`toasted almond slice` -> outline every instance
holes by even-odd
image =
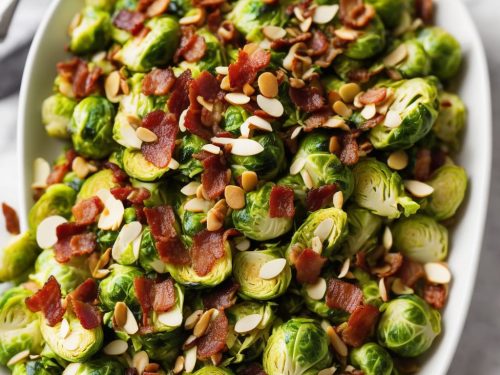
[[[279,87],[278,86],[278,82],[276,76],[272,73],[268,72],[264,72],[259,76],[258,81],[258,86],[260,91],[262,95],[268,98],[273,98],[277,96]]]
[[[350,29],[343,27],[342,28],[336,29],[334,32],[336,36],[346,41],[353,41],[357,39],[359,34],[356,30]]]
[[[213,144],[206,144],[202,146],[202,150],[206,151],[213,154],[218,155],[220,152],[221,151],[220,147]]]
[[[333,5],[321,5],[317,7],[315,11],[312,19],[314,23],[319,24],[326,24],[332,21],[339,9],[339,5],[335,4]]]
[[[150,18],[156,17],[160,15],[166,11],[170,2],[170,0],[156,0],[150,5],[149,5],[146,11],[147,16]]]
[[[348,353],[348,349],[346,345],[341,339],[338,335],[334,328],[330,325],[327,329],[327,335],[329,336],[332,346],[337,353],[342,357],[347,357]]]
[[[299,21],[303,22],[305,19],[303,15],[302,10],[298,7],[294,7],[293,10],[293,12],[295,16]]]
[[[213,209],[212,209],[208,211],[206,220],[207,226],[207,230],[210,231],[217,231],[223,227],[223,218],[221,219],[217,214],[213,212]]]
[[[51,168],[49,163],[45,159],[41,158],[35,158],[33,166],[33,179],[32,188],[43,188],[47,187],[47,179],[50,174]]]
[[[258,154],[262,152],[264,148],[261,144],[256,141],[249,139],[239,138],[237,139],[233,139],[231,143],[232,147],[231,148],[231,152],[233,155],[244,156],[250,156]]]
[[[186,110],[182,111],[179,117],[179,129],[181,132],[185,132],[186,131],[185,124],[185,117],[187,113],[188,109],[184,109]]]
[[[249,97],[255,93],[255,89],[248,83],[244,83],[246,84],[243,87],[243,93]]]
[[[171,158],[169,162],[168,167],[171,170],[177,170],[179,168],[180,164],[175,159]]]
[[[314,300],[322,300],[326,292],[327,286],[326,280],[322,277],[318,278],[317,282],[313,284],[307,284],[306,289],[306,291],[309,297]]]
[[[184,368],[184,364],[185,360],[183,356],[178,356],[175,362],[173,370],[172,370],[174,374],[178,374],[181,373]]]
[[[136,129],[136,134],[139,139],[144,142],[154,142],[158,140],[158,138],[156,134],[150,130],[141,126]]]
[[[78,178],[82,179],[86,178],[90,171],[88,165],[88,164],[85,159],[79,156],[78,156],[73,160],[72,165],[72,170],[74,171]]]
[[[242,251],[247,251],[250,247],[250,242],[247,238],[243,237],[238,237],[240,238],[235,239],[235,246],[237,250]]]
[[[446,265],[446,264],[438,262],[430,262],[425,264],[424,263],[424,267],[426,274],[427,279],[431,282],[439,284],[448,284],[451,280],[451,273]]]
[[[376,114],[376,105],[374,104],[368,104],[370,105],[366,105],[361,112],[361,115],[364,119],[369,120],[373,118]]]
[[[298,137],[301,132],[303,129],[303,127],[301,126],[297,126],[293,131],[290,136],[290,140],[291,138],[292,140]]]
[[[432,194],[434,190],[433,187],[427,184],[420,181],[414,180],[405,180],[404,183],[405,188],[414,196],[418,198],[423,198],[428,196]]]
[[[262,265],[259,272],[259,277],[266,280],[269,280],[274,278],[281,274],[281,273],[284,269],[286,265],[286,259],[282,258],[278,258],[269,261]]]
[[[158,321],[159,321],[163,324],[170,327],[177,327],[181,325],[183,320],[183,317],[182,312],[179,308],[173,307],[175,308],[172,308],[168,311],[158,314]]]
[[[227,205],[233,209],[241,209],[246,206],[245,205],[245,191],[241,188],[235,185],[228,185],[225,189],[224,194],[227,204]]]
[[[62,346],[67,350],[72,351],[76,350],[79,346],[81,341],[81,334],[73,332],[71,332],[71,334],[63,340],[62,341]]]
[[[80,363],[69,363],[64,370],[62,374],[63,375],[76,375],[79,371],[80,368],[82,364]]]
[[[303,169],[300,172],[300,174],[306,187],[309,189],[311,189],[314,187],[314,183],[311,176],[307,170]]]
[[[212,203],[203,199],[197,198],[193,198],[185,203],[184,208],[186,211],[195,212],[208,212],[211,207],[212,207]]]
[[[143,351],[138,351],[140,352],[135,353],[132,359],[132,367],[133,367],[137,370],[138,374],[142,374],[149,363],[149,358],[147,352]]]
[[[187,196],[191,196],[196,195],[196,192],[199,186],[201,186],[202,185],[198,182],[196,181],[192,181],[188,183],[188,184],[181,188],[180,192],[183,194]]]
[[[386,226],[383,235],[383,246],[385,250],[389,250],[392,248],[393,242],[393,238],[391,230],[388,226]]]
[[[243,317],[239,319],[236,323],[234,327],[235,332],[240,333],[247,333],[253,330],[258,327],[258,326],[262,320],[262,315],[260,314],[251,314]]]
[[[122,222],[124,213],[124,207],[122,201],[118,200],[113,197],[109,197],[104,203],[104,209],[99,218],[98,225],[98,229],[111,230],[117,230],[120,226]]]
[[[413,294],[414,290],[403,283],[400,278],[395,278],[391,286],[391,289],[395,294],[400,295]]]
[[[138,221],[134,221],[124,225],[121,229],[113,245],[112,250],[112,259],[119,261],[123,253],[128,247],[134,241],[138,238],[141,233],[142,229],[142,224]],[[137,248],[137,253],[134,253],[135,260],[139,258],[138,250]]]
[[[318,372],[318,375],[332,375],[336,372],[337,368],[334,366],[331,367],[323,369]]]
[[[130,335],[137,333],[139,328],[138,324],[133,314],[129,308],[127,306],[127,310],[126,321],[123,327],[124,331]]]
[[[306,159],[304,158],[297,158],[291,165],[289,170],[291,175],[295,175],[301,172],[306,162]]]
[[[184,346],[189,346],[198,338],[196,337],[197,336],[192,335],[188,336],[188,337],[184,343]]]
[[[338,209],[342,209],[344,202],[343,192],[342,191],[338,191],[334,193],[333,198],[333,206]]]
[[[385,278],[381,278],[379,281],[379,286],[378,284],[379,289],[379,293],[381,298],[384,302],[387,302],[389,298],[385,282]]]
[[[333,110],[339,115],[345,118],[347,118],[351,116],[352,115],[352,111],[344,102],[340,101],[336,101],[333,105]]]
[[[299,79],[294,77],[290,77],[289,82],[291,87],[296,88],[303,88],[305,85],[305,83],[303,79]]]
[[[225,91],[230,91],[231,89],[229,76],[227,75],[223,77],[220,84],[220,88]]]
[[[214,107],[214,104],[207,101],[201,96],[197,96],[196,101],[197,99],[197,102],[210,112],[212,112]]]
[[[96,269],[92,272],[92,276],[96,279],[102,279],[106,277],[111,271],[108,269]]]
[[[388,55],[383,59],[383,62],[386,67],[393,67],[395,66],[407,58],[408,54],[408,51],[405,44],[401,44]]]
[[[339,279],[341,279],[345,277],[349,271],[350,265],[350,258],[346,258],[344,262],[343,263],[342,267],[338,276]]]
[[[63,339],[67,337],[69,335],[70,331],[70,327],[68,322],[67,319],[64,318],[61,322],[59,329],[58,336],[59,338]]]
[[[5,364],[8,366],[12,366],[24,360],[29,356],[30,352],[29,350],[25,350],[18,353],[9,359],[9,361]]]
[[[338,155],[341,152],[342,148],[341,140],[339,136],[334,136],[336,135],[332,136],[331,135],[329,142],[329,151],[330,153]]]
[[[185,322],[184,327],[186,330],[190,330],[193,329],[199,320],[203,313],[203,310],[197,310],[187,317]]]
[[[300,23],[299,27],[301,31],[305,33],[306,32],[308,31],[312,24],[312,17],[307,17],[309,18],[304,19],[304,21]]]
[[[120,83],[121,79],[120,74],[118,71],[113,71],[106,77],[105,84],[105,90],[106,96],[109,101],[113,103],[118,103],[120,100],[120,96],[118,96],[118,95],[120,88]]]
[[[317,236],[316,236],[311,239],[311,246],[312,250],[319,254],[323,253],[322,252],[322,247],[323,247],[321,239]]]
[[[215,309],[212,309],[205,311],[201,316],[198,321],[195,325],[193,331],[193,335],[197,337],[200,337],[204,335],[211,321],[212,315],[213,314]]]
[[[361,89],[359,85],[356,83],[354,83],[350,82],[352,83],[347,83],[341,86],[339,90],[339,94],[342,100],[347,103],[352,103],[357,94],[360,93]]]
[[[65,218],[60,216],[54,215],[46,218],[38,225],[36,235],[36,240],[39,247],[43,249],[48,249],[53,247],[58,241],[56,233],[56,228],[61,224],[62,224],[68,221]]]
[[[108,355],[120,355],[126,352],[128,348],[128,345],[126,341],[122,340],[115,340],[113,341],[112,341],[103,348],[103,352]]]
[[[318,236],[321,240],[323,242],[328,238],[334,226],[334,220],[331,218],[327,218],[322,221],[321,221],[313,232],[314,236]]]
[[[292,71],[293,65],[293,63],[297,56],[297,52],[300,50],[304,50],[307,48],[305,44],[301,42],[295,44],[290,48],[288,53],[286,57],[283,59],[283,63],[282,63],[284,68],[290,71]]]
[[[270,26],[264,26],[262,30],[263,33],[265,37],[271,40],[275,40],[286,37],[286,30],[281,27],[276,26],[272,26],[268,25]]]
[[[115,306],[113,314],[113,322],[116,327],[120,329],[123,328],[127,321],[127,316],[128,312],[127,311],[128,309],[125,303],[120,301],[115,304]]]
[[[398,150],[393,152],[388,156],[387,163],[389,167],[395,170],[402,170],[406,168],[408,164],[408,157],[407,153],[403,150]]]
[[[335,117],[330,117],[322,126],[322,127],[327,128],[339,129],[350,130],[343,119],[337,116],[333,116]]]
[[[189,15],[185,16],[180,19],[179,20],[179,24],[182,25],[189,25],[201,23],[205,17],[205,13],[204,9],[200,8],[196,8],[189,12]]]
[[[184,356],[185,358],[184,364],[184,368],[187,373],[189,373],[193,371],[196,365],[197,357],[197,346],[194,346],[186,351]]]
[[[355,107],[360,109],[364,107],[364,105],[360,102],[360,98],[364,93],[364,91],[360,91],[355,97],[353,101],[353,104]]]
[[[260,130],[271,132],[273,131],[271,124],[266,120],[258,116],[253,115],[255,116],[251,116],[244,122],[248,123],[248,127],[256,128]],[[269,99],[272,100],[274,99]]]
[[[396,128],[400,126],[402,122],[400,115],[396,112],[392,110],[389,110],[386,115],[385,119],[384,120],[384,126],[391,128]]]
[[[268,98],[262,95],[257,95],[257,103],[261,109],[271,116],[276,117],[276,118],[282,116],[284,112],[284,108],[282,104],[278,99],[272,98]]]
[[[258,183],[258,178],[257,174],[253,171],[246,171],[242,173],[241,178],[241,184],[243,189],[247,192],[254,190]]]
[[[228,75],[229,73],[228,66],[219,66],[215,68],[215,71],[219,74],[224,75]]]
[[[246,104],[250,102],[250,97],[242,93],[229,93],[225,95],[225,100],[231,104],[236,105],[242,105]]]

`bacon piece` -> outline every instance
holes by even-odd
[[[152,71],[145,75],[142,85],[142,93],[147,96],[152,95],[161,96],[167,95],[175,84],[175,77],[173,72],[171,68],[161,69],[155,67]]]
[[[150,198],[151,194],[149,190],[145,188],[141,187],[139,188],[134,188],[127,197],[127,200],[133,204],[143,204],[144,201]]]
[[[140,305],[141,305],[143,325],[145,326],[148,325],[149,314],[152,309],[152,293],[154,282],[154,280],[144,277],[135,277],[134,280],[134,290]]]
[[[308,191],[306,199],[306,203],[308,211],[315,211],[324,207],[329,204],[332,200],[333,195],[337,190],[336,184],[329,184],[318,187],[320,188],[314,188]]]
[[[276,185],[272,187],[270,195],[270,208],[269,213],[271,218],[282,217],[293,218],[295,214],[294,199],[294,191],[289,187]]]
[[[188,62],[195,62],[200,60],[204,55],[206,51],[206,43],[204,37],[197,34],[195,26],[183,26],[181,30],[182,34],[179,46],[175,53],[174,58],[174,62],[180,62],[181,57]]]
[[[97,197],[95,196],[90,198],[85,199],[79,202],[72,208],[72,212],[75,219],[76,223],[83,225],[88,225],[94,223],[99,215],[103,211],[104,207],[102,201]]]
[[[294,104],[304,111],[309,112],[313,112],[321,109],[325,106],[326,102],[321,89],[317,87],[311,86],[307,86],[302,88],[296,88],[290,87],[289,92],[290,98]]]
[[[168,108],[171,113],[175,114],[178,120],[183,111],[189,107],[189,88],[193,80],[191,75],[191,71],[188,69],[181,74],[176,80],[174,84],[172,89],[172,93],[168,101]]]
[[[345,343],[353,347],[359,347],[364,344],[373,333],[379,314],[378,308],[372,305],[368,304],[366,305],[360,305],[353,311],[348,320],[346,328],[342,332],[342,338]]]
[[[340,0],[340,18],[343,24],[346,26],[359,29],[360,28],[364,28],[375,16],[375,11],[373,7],[369,5],[365,5],[362,0]]]
[[[280,38],[275,40],[271,42],[271,48],[274,50],[281,50],[290,47],[295,44],[298,43],[307,41],[311,39],[313,35],[312,33],[308,32],[306,32],[294,37],[288,38]]]
[[[134,280],[134,289],[142,309],[143,317],[143,325],[147,325],[150,311],[154,311],[159,313],[169,311],[175,304],[175,291],[173,282],[171,278],[161,281],[157,281],[144,277],[136,277]]]
[[[413,173],[416,180],[425,181],[430,178],[431,172],[432,159],[432,155],[430,149],[419,149],[417,152]]]
[[[97,239],[96,234],[91,232],[86,233],[78,234],[71,236],[70,242],[71,256],[78,256],[90,254],[97,248]]]
[[[73,161],[76,156],[76,152],[72,149],[65,152],[65,159],[64,163],[59,164],[55,166],[52,171],[49,175],[47,179],[47,185],[50,185],[62,182],[65,176],[70,170]]]
[[[184,53],[183,55],[184,59],[188,62],[196,62],[200,60],[204,57],[207,48],[205,40],[206,39],[202,36],[196,35],[195,40],[191,48]]]
[[[220,9],[215,9],[214,11],[210,12],[207,16],[207,21],[206,19],[207,26],[209,30],[210,31],[215,34],[217,31],[222,22],[222,18]],[[226,22],[230,25],[232,25],[232,23],[228,22]],[[234,25],[233,28],[234,30]]]
[[[30,311],[35,312],[41,311],[45,318],[49,326],[53,327],[62,320],[65,312],[61,302],[61,291],[60,286],[54,276],[50,276],[48,280],[41,289],[31,296],[26,299],[26,305]]]
[[[204,230],[197,233],[193,238],[193,244],[191,250],[191,255],[193,264],[193,268],[199,276],[206,276],[211,270],[216,261],[225,255],[223,230],[215,231]]]
[[[205,294],[202,298],[205,309],[209,309],[214,308],[220,310],[226,309],[232,306],[236,303],[236,294],[240,286],[240,285],[233,280],[229,279],[209,292]]]
[[[79,235],[85,232],[87,226],[78,224],[73,222],[67,222],[59,225],[56,229],[56,233],[58,240],[54,247],[55,256],[56,260],[60,263],[65,263],[69,261],[73,255],[73,251],[79,246],[79,238],[72,243],[73,236]]]
[[[20,229],[19,220],[17,213],[14,208],[13,208],[9,205],[5,203],[2,203],[2,210],[5,220],[6,226],[6,230],[11,234],[16,235],[20,233]]]
[[[363,294],[360,288],[353,284],[337,279],[332,278],[328,280],[328,285],[326,295],[326,305],[332,309],[340,309],[352,313],[362,302],[363,298]]]
[[[386,270],[376,271],[376,275],[380,278],[388,277],[393,275],[398,272],[398,271],[401,267],[403,263],[403,259],[404,259],[401,253],[397,252],[398,253],[387,253],[384,257],[384,263],[390,266],[390,268]]]
[[[127,197],[131,194],[134,189],[133,187],[129,186],[124,186],[122,187],[117,187],[110,189],[111,194],[113,195],[115,199],[123,201],[127,200]]]
[[[98,89],[97,84],[99,79],[102,74],[102,69],[99,67],[94,67],[90,71],[88,65],[84,60],[79,60],[79,63],[72,78],[73,92],[76,98],[83,98],[88,96]]]
[[[104,163],[104,167],[109,169],[112,171],[113,177],[114,182],[121,184],[127,182],[129,178],[128,175],[116,164],[108,161]]]
[[[212,356],[217,354],[225,349],[229,326],[228,324],[228,320],[223,310],[219,311],[217,316],[210,324],[204,336],[200,337],[197,341],[197,355],[198,359],[203,360],[210,358]]]
[[[171,309],[175,304],[175,293],[174,284],[172,279],[168,278],[168,279],[158,282],[154,283],[153,294],[153,301],[152,305],[155,312],[165,312]]]
[[[415,3],[416,15],[424,21],[424,23],[428,24],[432,24],[433,19],[434,15],[433,2],[432,0],[416,0]]]
[[[304,129],[305,132],[309,132],[317,128],[322,126],[323,124],[327,122],[327,121],[331,115],[332,114],[329,108],[325,108],[313,113],[313,114],[306,119],[304,123],[305,124]]]
[[[438,285],[427,283],[424,288],[423,293],[423,298],[428,304],[436,309],[442,309],[445,305],[447,293],[444,285]]]
[[[97,307],[90,305],[92,304],[82,302],[77,300],[71,300],[72,307],[75,314],[79,320],[83,328],[88,330],[93,329],[101,325],[102,320],[101,315]]]
[[[271,52],[259,48],[250,55],[243,50],[240,50],[237,61],[229,65],[229,76],[230,86],[233,88],[242,88],[247,83],[252,84],[257,76],[258,71],[268,66],[271,60]]]
[[[81,284],[69,294],[72,299],[87,303],[91,303],[98,298],[98,286],[95,280],[91,278],[88,278]]]
[[[162,261],[166,263],[177,265],[187,265],[191,263],[191,260],[189,252],[185,247],[183,243],[179,237],[173,237],[166,240],[156,242],[156,247]]]
[[[367,272],[369,272],[369,268],[367,264],[365,252],[361,251],[356,254],[356,259],[355,263],[356,267],[358,267]]]
[[[350,133],[346,133],[342,139],[343,147],[340,155],[340,159],[342,163],[348,166],[351,166],[355,164],[359,161],[359,151],[358,144],[356,139],[356,135]]]
[[[159,168],[163,168],[167,167],[172,158],[172,154],[174,150],[176,137],[179,129],[175,116],[172,114],[167,114],[161,110],[157,110],[150,113],[142,120],[142,126],[152,131],[158,137],[157,141],[151,142],[144,142],[141,147],[141,151],[145,158],[147,160]]]
[[[138,34],[143,29],[144,25],[145,18],[144,14],[139,12],[135,12],[124,9],[122,9],[116,15],[113,20],[113,25],[120,29],[125,30],[129,32],[134,36]]]
[[[328,259],[323,257],[311,249],[306,248],[295,258],[294,263],[297,273],[297,282],[302,283],[314,284],[320,276],[321,269]]]
[[[229,183],[230,179],[230,175],[227,168],[226,161],[222,155],[203,154],[202,164],[204,169],[201,176],[201,180],[203,188],[209,199],[214,200],[218,199],[224,192],[225,188]]]
[[[421,263],[413,261],[407,258],[404,258],[401,266],[396,274],[397,278],[398,276],[404,284],[412,288],[416,283],[419,280],[425,276],[425,271],[423,266]]]
[[[347,73],[348,79],[351,81],[353,81],[361,83],[365,83],[367,82],[373,77],[380,73],[380,71],[372,71],[365,69],[353,69]]]
[[[359,102],[364,105],[374,104],[378,104],[382,103],[385,99],[387,94],[387,89],[385,88],[372,88],[363,93],[359,98]]]
[[[315,30],[313,33],[312,39],[310,40],[308,54],[310,56],[317,57],[322,55],[327,52],[329,45],[329,41],[327,37],[323,32],[319,30]]]
[[[380,124],[384,121],[385,117],[385,115],[379,114],[374,117],[373,118],[362,123],[359,129],[364,130],[368,130],[373,128]]]

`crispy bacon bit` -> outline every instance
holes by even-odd
[[[411,260],[407,258],[403,258],[403,262],[396,275],[397,275],[406,286],[413,287],[416,283],[416,282],[425,276],[425,271],[423,265],[417,262]]]
[[[304,129],[305,132],[309,132],[321,126],[328,121],[332,113],[329,108],[324,108],[314,113],[304,121],[305,124]]]
[[[205,309],[209,309],[214,308],[220,310],[226,309],[232,306],[236,303],[236,293],[239,289],[240,285],[233,280],[229,279],[222,284],[218,286],[213,290],[203,295],[203,302]]]
[[[92,304],[82,302],[77,300],[71,300],[72,307],[75,314],[79,320],[83,328],[88,330],[93,329],[101,325],[101,315],[97,308],[97,307],[90,305]]]
[[[73,161],[76,156],[76,152],[72,149],[66,151],[65,156],[66,160],[62,163],[55,166],[50,174],[47,179],[47,185],[50,185],[62,182],[65,176],[70,170]]]
[[[91,278],[88,278],[81,284],[69,294],[73,299],[83,302],[90,303],[97,299],[98,293],[98,286],[95,280]]]
[[[211,270],[216,261],[225,255],[224,242],[224,234],[222,230],[214,231],[203,230],[195,235],[193,238],[193,244],[191,249],[191,253],[193,265],[193,268],[199,276],[206,276]]]
[[[224,192],[225,187],[229,184],[230,178],[225,158],[221,155],[203,154],[202,163],[204,170],[201,176],[201,180],[203,188],[209,199],[214,200],[218,199]]]
[[[252,84],[257,76],[258,71],[268,66],[271,60],[271,52],[259,48],[250,55],[243,50],[240,50],[237,61],[229,65],[229,80],[232,88],[242,88],[247,83]]]
[[[317,87],[311,86],[307,86],[302,88],[296,88],[290,87],[289,92],[290,98],[294,104],[304,111],[309,112],[313,112],[323,108],[326,104],[326,100],[324,97],[321,89]]]
[[[189,107],[189,88],[193,79],[192,80],[191,71],[188,69],[181,74],[176,80],[174,84],[172,89],[172,93],[168,101],[168,108],[171,113],[175,114],[178,120],[183,111]]]
[[[337,186],[334,184],[329,184],[318,187],[320,188],[314,188],[308,191],[306,199],[306,203],[308,211],[315,211],[328,205],[332,200],[333,195],[337,190]]]
[[[90,71],[87,63],[83,60],[79,60],[79,63],[76,69],[72,78],[73,92],[76,98],[83,98],[88,96],[98,89],[97,84],[100,77],[102,73],[102,69],[99,67],[93,67],[91,71]]]
[[[417,152],[414,169],[413,171],[415,179],[422,181],[425,181],[429,179],[431,174],[432,156],[430,149],[419,149]]]
[[[317,30],[313,32],[313,37],[312,37],[308,46],[310,50],[308,50],[308,55],[313,56],[315,57],[320,56],[327,52],[329,45],[329,41],[327,37],[322,31],[318,30]]]
[[[172,154],[174,150],[176,137],[179,129],[176,119],[174,115],[165,113],[161,110],[157,110],[150,113],[142,120],[142,126],[152,131],[159,138],[154,142],[144,142],[141,147],[141,151],[145,158],[147,160],[159,168],[163,168],[167,167],[172,157]]]
[[[210,324],[204,336],[200,337],[197,341],[197,355],[198,359],[203,360],[207,359],[214,355],[215,355],[224,350],[226,346],[226,340],[228,333],[228,320],[223,310],[219,311],[217,316]]]
[[[83,200],[79,202],[72,208],[72,212],[75,219],[76,223],[83,225],[87,225],[91,224],[95,222],[97,218],[104,208],[102,201],[97,197],[95,196],[90,198]]]
[[[348,79],[351,81],[362,83],[366,83],[367,82],[373,77],[380,73],[380,71],[372,71],[365,69],[353,69],[347,73]]]
[[[173,282],[170,278],[163,281],[155,283],[153,291],[154,295],[153,302],[153,310],[156,312],[164,312],[170,310],[175,304],[175,291]]]
[[[86,229],[86,225],[82,225],[72,222],[67,222],[59,225],[56,229],[56,233],[58,240],[54,246],[55,256],[56,260],[60,263],[65,263],[69,261],[74,254],[73,253],[75,249],[79,252],[78,246],[80,246],[80,238],[76,239],[72,244],[73,237],[84,233]],[[87,247],[86,239],[84,237],[82,243],[83,247]]]
[[[152,293],[154,284],[154,280],[144,277],[135,277],[134,280],[134,290],[140,305],[141,305],[143,325],[148,325],[149,314],[152,309]]]
[[[433,20],[434,13],[433,6],[433,1],[431,0],[416,0],[415,3],[416,15],[420,18],[427,24],[431,24]]]
[[[343,24],[349,27],[358,28],[364,28],[372,20],[375,15],[375,11],[373,7],[369,5],[365,5],[362,0],[340,0],[340,18]]]
[[[385,99],[387,94],[387,89],[385,88],[371,88],[360,96],[359,98],[359,102],[364,105],[374,104],[378,104],[382,103]]]
[[[186,265],[191,263],[189,252],[184,245],[180,238],[178,237],[173,237],[163,241],[156,242],[156,247],[161,259],[166,263],[177,265]]]
[[[141,187],[139,188],[134,188],[127,197],[126,199],[133,204],[143,204],[144,201],[150,198],[151,194],[149,190],[145,188]]]
[[[294,44],[307,41],[311,39],[313,35],[309,32],[307,32],[298,35],[294,37],[286,38],[281,38],[274,40],[271,44],[271,48],[274,50],[280,50],[291,47]]]
[[[152,71],[145,75],[142,85],[142,93],[147,96],[151,95],[162,96],[167,95],[175,84],[175,77],[173,71],[169,68],[164,69],[154,68]]]
[[[26,299],[26,305],[31,312],[42,312],[49,326],[53,327],[62,320],[65,312],[61,302],[61,291],[60,286],[54,276],[50,276],[48,280],[41,289],[31,296]]]
[[[142,13],[138,12],[133,12],[128,10],[122,9],[118,13],[113,19],[113,23],[117,28],[128,31],[133,35],[136,35],[143,29],[144,25],[145,17]]]
[[[442,309],[445,305],[447,294],[446,287],[443,285],[436,285],[428,283],[424,286],[423,297],[428,304],[437,309]]]
[[[211,12],[207,15],[207,19],[206,23],[207,23],[208,30],[215,34],[217,31],[222,22],[221,12],[220,9],[215,9],[215,10]],[[229,24],[233,25],[230,23],[229,23]]]
[[[129,178],[128,175],[116,164],[108,161],[104,163],[104,167],[109,169],[112,171],[113,177],[114,182],[121,184],[128,181]]]
[[[20,229],[19,220],[17,213],[14,208],[5,203],[2,203],[2,211],[5,219],[6,225],[6,230],[11,234],[16,235],[20,233]]]
[[[134,189],[133,187],[129,186],[124,186],[122,187],[117,187],[110,189],[111,194],[113,195],[115,199],[123,201],[127,200],[127,197],[131,194]]]
[[[340,156],[341,162],[346,165],[351,166],[355,164],[359,161],[359,151],[358,144],[356,139],[356,135],[350,133],[346,133],[342,139],[343,147]]]
[[[366,259],[366,255],[365,252],[361,251],[356,254],[356,260],[355,265],[363,270],[368,272],[369,270]]]
[[[155,1],[153,0],[139,0],[139,2],[137,6],[137,8],[139,12],[143,12],[147,10],[147,8]]]
[[[175,291],[173,281],[169,278],[160,282],[144,277],[136,277],[134,280],[134,289],[140,303],[143,315],[143,325],[148,325],[149,312],[153,311],[161,313],[170,310],[175,304]]]
[[[373,128],[382,123],[385,118],[385,115],[379,114],[372,118],[373,119],[368,120],[361,124],[360,129],[363,130],[368,130]]]
[[[276,185],[272,187],[270,195],[270,208],[269,213],[271,218],[282,217],[293,218],[295,214],[294,199],[294,191],[290,187]]]
[[[294,263],[297,273],[297,282],[302,283],[314,284],[320,276],[321,269],[328,259],[323,257],[311,249],[307,248],[300,252],[294,259]]]
[[[376,324],[379,314],[378,308],[372,305],[369,304],[365,305],[360,305],[353,311],[348,320],[347,327],[342,332],[342,338],[345,343],[353,347],[359,347],[365,343],[372,334]]]
[[[326,305],[332,309],[340,309],[348,312],[353,313],[358,306],[361,305],[363,298],[363,294],[360,288],[353,284],[337,279],[332,278],[328,280],[328,285],[326,295]]]
[[[179,46],[175,53],[174,58],[174,62],[179,62],[183,58],[188,62],[195,62],[200,60],[204,55],[206,51],[206,43],[204,38],[196,33],[196,28],[193,26],[183,26],[181,30],[182,31],[182,35]]]
[[[97,247],[97,239],[96,234],[91,232],[86,232],[88,233],[76,234],[72,236],[69,243],[71,251],[71,256],[77,256],[86,255],[92,253]]]

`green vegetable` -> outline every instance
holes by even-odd
[[[375,343],[367,343],[362,346],[353,350],[350,355],[353,365],[360,368],[365,375],[389,375],[393,374],[393,367],[394,367],[392,359],[389,353],[382,347]]]
[[[81,20],[76,28],[73,29],[70,33],[71,40],[70,45],[70,50],[76,54],[86,54],[98,51],[106,48],[110,40],[111,22],[111,18],[109,13],[97,9],[91,6],[88,6],[81,11]]]
[[[75,202],[76,194],[75,190],[63,184],[55,184],[48,187],[46,191],[35,204],[31,209],[28,216],[29,228],[33,235],[34,235],[39,224],[47,217],[57,215],[67,218],[69,218],[71,214],[71,210]]]
[[[76,103],[73,99],[68,98],[61,94],[55,94],[45,99],[42,105],[42,121],[49,136],[59,138],[69,138],[68,128]]]
[[[381,217],[371,213],[369,210],[355,206],[351,206],[346,209],[349,233],[344,244],[343,251],[348,256],[353,255],[361,251],[365,253],[368,253],[376,247],[378,242],[378,234],[382,227],[383,221]]]
[[[344,53],[348,57],[354,59],[367,59],[373,57],[382,51],[385,47],[386,39],[384,25],[378,16],[374,17],[369,24],[356,39],[356,40],[348,44],[348,46]]]
[[[467,113],[465,105],[457,95],[446,92],[441,92],[439,97],[440,105],[439,114],[432,128],[432,130],[436,137],[448,145],[454,150],[458,150],[461,138],[465,125]]]
[[[134,283],[134,278],[143,276],[143,272],[135,267],[116,264],[109,267],[111,272],[99,285],[99,300],[103,307],[107,311],[113,311],[114,307],[117,302],[123,302],[134,312],[138,312],[140,308],[139,302],[135,294]]]
[[[370,4],[374,7],[376,12],[380,17],[385,25],[389,28],[393,28],[398,26],[401,17],[404,10],[404,6],[405,0],[367,0],[366,3]]]
[[[193,373],[193,375],[234,375],[234,373],[230,370],[226,368],[221,367],[217,367],[209,365],[210,366],[205,366],[202,368]]]
[[[431,63],[425,51],[420,42],[416,39],[409,39],[399,43],[395,44],[393,49],[389,51],[389,53],[393,52],[397,48],[405,48],[407,57],[393,67],[399,73],[405,78],[424,77],[429,74],[431,67]],[[401,43],[405,47],[399,47]]]
[[[165,263],[160,260],[150,229],[146,228],[143,232],[139,252],[139,263],[145,271],[149,272],[166,273],[166,267]]]
[[[178,171],[187,177],[192,178],[197,175],[202,173],[203,169],[202,165],[200,161],[192,157],[193,154],[200,152],[202,147],[206,142],[201,138],[193,134],[188,133],[181,137],[181,142],[176,149],[175,160],[179,161],[179,166]]]
[[[146,160],[144,156],[140,150],[132,150],[126,149],[123,154],[123,159],[124,169],[127,174],[132,177],[138,179],[142,181],[153,181],[157,180],[165,174],[169,170],[168,166],[164,168],[159,168],[152,163]]]
[[[92,359],[87,361],[83,363],[79,362],[71,365],[72,366],[71,370],[72,370],[71,374],[78,375],[109,375],[120,374],[125,372],[126,366],[115,357],[101,357],[103,358]]]
[[[27,272],[31,269],[40,251],[32,233],[28,231],[12,238],[4,247],[0,249],[0,282],[15,281],[25,276]]]
[[[110,169],[104,169],[89,177],[85,180],[77,196],[76,202],[79,202],[85,199],[95,196],[98,191],[102,189],[109,190],[120,185],[114,180],[113,173]]]

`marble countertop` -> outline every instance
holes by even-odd
[[[492,184],[490,194],[490,204],[481,260],[474,294],[469,314],[459,347],[449,372],[454,375],[469,375],[473,374],[490,375],[500,375],[500,295],[499,291],[500,281],[500,252],[498,248],[500,241],[500,167],[500,105],[500,28],[498,24],[500,17],[500,0],[464,0],[478,27],[486,48],[491,79],[493,102],[493,161]],[[0,46],[0,118],[2,122],[0,129],[0,170],[2,174],[0,181],[0,199],[17,207],[17,181],[16,134],[16,114],[20,81],[30,42],[37,25],[50,0],[22,0],[19,5],[8,36]],[[0,232],[0,244],[7,240],[7,236],[3,229]],[[0,217],[0,227],[4,229],[3,217]],[[473,122],[467,125],[473,127]]]

